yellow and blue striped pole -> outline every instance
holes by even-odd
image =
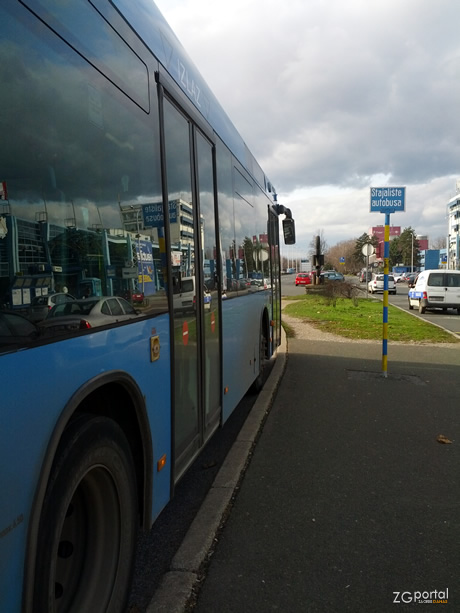
[[[384,244],[384,280],[383,303],[383,333],[382,356],[382,372],[384,377],[387,378],[387,361],[388,339],[388,285],[389,263],[389,248],[390,214],[386,212],[385,217]]]

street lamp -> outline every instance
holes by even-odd
[[[411,250],[411,273],[413,273],[413,265],[414,247],[414,233],[412,232]]]
[[[414,232],[412,232],[411,252],[411,272],[414,272],[414,239],[417,240],[417,237],[416,237]]]
[[[136,223],[137,235],[136,233],[138,252],[138,272],[140,269],[140,273],[142,277],[142,293],[144,293],[144,271],[141,250],[140,237],[139,216],[141,212],[140,206],[136,211]],[[131,208],[134,212],[134,205],[131,205]]]

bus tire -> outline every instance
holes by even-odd
[[[263,387],[265,381],[267,366],[267,348],[268,346],[266,333],[265,333],[262,321],[260,326],[259,345],[259,352],[258,357],[259,369],[259,373],[257,377],[253,383],[251,387],[251,391],[256,393],[260,392]]]
[[[125,611],[131,582],[137,537],[138,513],[136,478],[131,452],[127,441],[120,427],[112,420],[101,416],[81,415],[72,422],[64,434],[53,464],[41,515],[38,538],[34,592],[34,611],[65,613],[76,613],[95,611],[99,613],[121,613]]]

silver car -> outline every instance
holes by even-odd
[[[91,297],[84,299],[69,302],[56,305],[49,313],[45,320],[39,325],[50,333],[63,333],[93,328],[95,327],[113,324],[135,318],[140,315],[140,311],[134,309],[132,305],[123,298],[114,296],[109,296],[105,297]]]
[[[28,319],[35,323],[39,322],[45,319],[51,310],[56,305],[66,303],[75,300],[74,296],[68,293],[55,293],[42,296],[36,296],[32,301],[28,311]]]

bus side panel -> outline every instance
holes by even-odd
[[[261,291],[249,295],[223,301],[222,306],[223,328],[223,386],[224,390],[223,401],[223,414],[222,421],[225,422],[248,390],[258,374],[258,364],[254,365],[254,357],[258,355],[261,319],[264,307],[268,306],[269,292]],[[224,393],[227,387],[229,392]]]
[[[33,502],[48,444],[62,412],[72,395],[97,374],[117,370],[124,371],[135,380],[145,398],[152,439],[154,466],[165,453],[168,459],[165,469],[153,473],[153,496],[152,521],[169,501],[170,493],[171,426],[169,317],[165,315],[152,319],[2,356],[0,360],[2,371],[2,426],[0,430],[0,478],[2,503],[0,507],[0,611],[19,611],[28,527],[33,510]],[[150,341],[154,325],[154,335],[160,338],[160,359],[151,363]],[[48,390],[43,386],[43,381],[49,381]],[[146,468],[152,472],[152,465]]]

